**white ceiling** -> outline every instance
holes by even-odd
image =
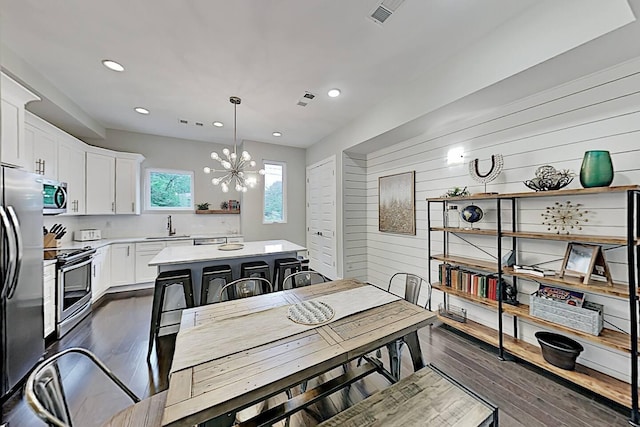
[[[303,147],[309,146],[342,127],[405,87],[435,64],[467,46],[534,4],[536,0],[407,0],[381,27],[367,18],[379,0],[180,0],[58,0],[2,0],[2,43],[103,127],[228,144],[233,139],[233,108],[228,99],[232,94],[243,98],[238,110],[238,138]],[[32,109],[80,136],[95,137],[95,133],[77,126],[78,118],[47,102]],[[127,69],[122,74],[109,71],[100,64],[104,58],[120,61]],[[307,107],[295,106],[306,90],[318,95]],[[334,99],[325,96],[328,88],[339,87],[344,95]],[[142,116],[132,110],[138,105],[150,109],[150,116]],[[225,128],[213,128],[215,119],[225,123]],[[276,130],[285,134],[279,139],[270,134]],[[189,126],[178,123],[181,118],[189,120]],[[26,81],[37,92],[37,83]],[[196,128],[195,120],[205,124]]]

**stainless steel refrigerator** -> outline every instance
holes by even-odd
[[[43,234],[43,215],[42,176],[0,165],[0,337],[1,363],[0,388],[2,401],[18,385],[44,354],[43,321]]]

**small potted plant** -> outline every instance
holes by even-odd
[[[227,210],[229,209],[229,205],[227,201],[223,201],[222,203],[221,201],[220,208],[222,210]]]
[[[208,202],[203,202],[205,203],[200,203],[196,205],[196,213],[201,213],[208,210],[210,205]]]

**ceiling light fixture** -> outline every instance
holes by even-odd
[[[133,110],[140,114],[146,115],[150,114],[150,111],[148,109],[141,107],[137,107]]]
[[[283,133],[276,131],[271,134],[275,137],[280,137],[283,135],[281,134]]]
[[[213,126],[218,127],[222,127],[224,126],[222,122],[216,121],[214,123],[213,121]]]
[[[332,89],[327,92],[328,96],[333,98],[338,97],[341,93],[341,91],[339,89],[335,88],[333,89]]]
[[[117,72],[121,72],[124,71],[124,67],[119,63],[114,61],[106,59],[102,61],[102,64],[106,67],[112,70]]]
[[[243,151],[240,156],[237,153],[237,124],[236,120],[237,116],[237,106],[242,102],[239,97],[232,96],[229,100],[234,106],[234,147],[232,153],[228,148],[224,148],[222,152],[226,159],[221,157],[215,152],[211,152],[211,158],[218,161],[223,168],[222,170],[217,170],[205,166],[203,170],[205,174],[216,173],[223,173],[224,175],[219,178],[213,178],[211,181],[213,185],[220,185],[223,192],[228,192],[230,186],[234,186],[236,191],[241,192],[246,192],[249,187],[253,188],[257,182],[257,175],[265,175],[264,168],[258,171],[246,169],[249,167],[255,167],[256,163],[247,151]]]

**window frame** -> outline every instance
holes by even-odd
[[[195,207],[195,175],[194,171],[159,168],[145,168],[144,192],[145,204],[145,211],[152,212],[183,211],[194,211]],[[168,173],[185,175],[189,175],[191,180],[191,204],[187,207],[155,207],[151,206],[151,184],[150,179],[152,173]]]
[[[262,225],[277,224],[287,224],[287,167],[286,162],[282,161],[268,160],[263,160],[263,168],[266,170],[267,165],[276,165],[282,167],[282,202],[283,206],[282,219],[281,221],[267,221],[265,218],[265,207],[266,186],[266,178],[263,178],[262,191]]]

